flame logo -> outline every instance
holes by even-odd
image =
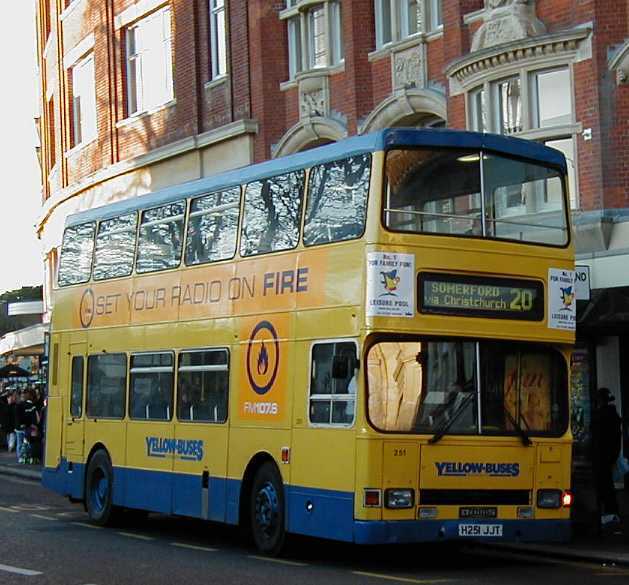
[[[258,355],[257,364],[257,371],[259,375],[264,375],[267,373],[269,364],[269,358],[267,350],[263,340],[260,351]]]

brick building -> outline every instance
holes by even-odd
[[[447,126],[516,135],[560,148],[569,160],[571,196],[580,264],[590,266],[591,298],[581,302],[573,407],[577,460],[587,462],[592,393],[597,385],[609,386],[629,413],[629,76],[629,0],[577,0],[36,0],[40,73],[43,206],[37,227],[45,255],[47,308],[66,214],[241,166],[387,126]]]

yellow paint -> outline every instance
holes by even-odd
[[[266,453],[276,461],[285,484],[354,493],[354,517],[359,520],[410,520],[417,517],[420,489],[528,489],[533,493],[539,487],[567,488],[570,483],[570,432],[558,439],[534,439],[534,447],[522,447],[519,437],[444,437],[438,445],[428,445],[429,436],[383,434],[374,430],[367,417],[365,345],[374,333],[522,340],[555,345],[567,356],[575,334],[547,328],[547,321],[531,322],[415,313],[411,318],[369,317],[365,315],[366,258],[369,252],[383,251],[414,255],[415,271],[534,279],[547,285],[548,268],[572,268],[575,250],[520,245],[516,243],[385,232],[381,224],[383,153],[374,153],[366,230],[361,239],[310,248],[300,245],[294,250],[218,263],[67,287],[56,291],[52,324],[46,462],[48,467],[56,467],[63,456],[82,463],[96,444],[105,445],[114,466],[200,475],[206,470],[214,477],[240,480],[255,454]],[[72,422],[70,415],[71,356],[106,352],[175,351],[197,348],[225,348],[229,353],[229,410],[227,423],[199,424],[174,419],[165,421],[100,420],[84,417]],[[358,374],[355,423],[349,427],[325,428],[310,423],[311,354],[313,343],[340,339],[356,341],[362,365]],[[519,465],[520,473],[512,477],[451,477],[438,475],[437,461],[480,461]],[[146,436],[205,441],[200,461],[147,457]],[[406,487],[415,490],[415,506],[407,511],[363,506],[364,490]],[[437,518],[458,519],[459,506],[438,506]],[[568,518],[568,511],[535,510],[535,518]],[[499,519],[516,519],[516,506],[499,506]],[[434,579],[415,580],[386,575],[356,573],[366,576],[430,584]],[[281,464],[281,451],[290,448],[290,463]],[[528,385],[539,382],[539,372],[529,372]],[[414,407],[401,397],[401,413]]]

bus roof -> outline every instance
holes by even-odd
[[[423,146],[460,148],[475,150],[483,149],[529,159],[558,167],[565,173],[567,167],[562,152],[533,141],[498,135],[448,129],[433,129],[393,128],[350,138],[331,144],[279,158],[168,187],[154,192],[70,215],[66,220],[66,227],[114,217],[140,209],[146,209],[265,178],[270,176],[303,168],[362,153],[407,147]]]

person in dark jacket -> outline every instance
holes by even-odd
[[[601,513],[601,524],[603,528],[610,524],[616,524],[620,522],[618,506],[613,478],[613,470],[621,450],[622,430],[621,419],[613,403],[615,399],[609,389],[603,387],[598,390],[597,403],[597,408],[594,413],[593,428],[594,450],[593,455],[594,471],[596,478],[597,492]]]
[[[39,416],[36,407],[33,401],[33,393],[29,390],[22,391],[21,401],[17,404],[15,414],[15,422],[16,432],[18,436],[18,463],[26,463],[32,456],[30,452],[24,449],[24,442],[31,446],[31,439],[35,438],[37,444],[39,440],[38,431]]]
[[[0,395],[0,447],[7,445],[7,442],[9,434],[14,429],[10,429],[8,428],[13,426],[12,420],[10,423],[9,407],[8,398],[8,393],[3,393],[5,394]]]

